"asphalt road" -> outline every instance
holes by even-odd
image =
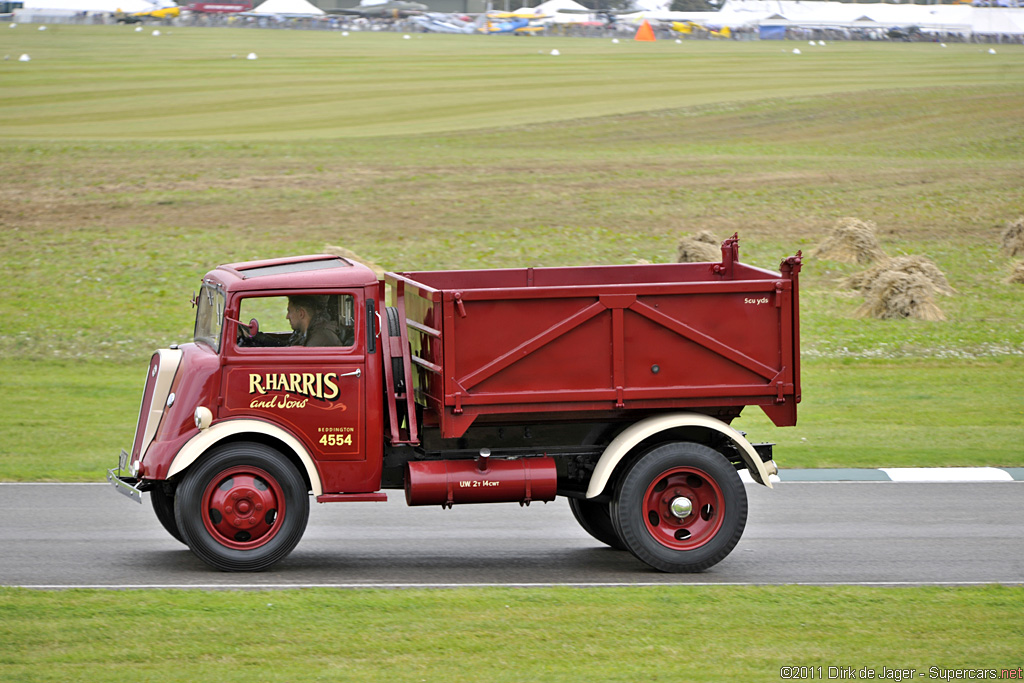
[[[399,586],[597,584],[897,584],[1024,583],[1024,486],[1020,482],[939,484],[873,483],[781,483],[773,490],[747,484],[750,510],[746,532],[733,553],[717,566],[701,574],[669,575],[653,571],[628,554],[603,547],[579,528],[564,500],[522,508],[514,504],[464,506],[451,509],[406,507],[401,492],[390,492],[391,502],[312,505],[308,530],[295,552],[268,572],[230,575],[209,569],[161,528],[146,497],[141,507],[107,485],[0,484],[0,585],[47,587],[180,587]]]

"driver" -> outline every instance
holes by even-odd
[[[288,297],[287,318],[294,332],[289,344],[311,347],[338,346],[342,345],[337,327],[328,318],[327,312],[321,304],[320,297],[312,295],[293,295]]]

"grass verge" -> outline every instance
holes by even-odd
[[[125,594],[87,590],[47,593],[0,588],[0,678],[22,681],[304,681],[327,680],[366,681],[779,681],[786,667],[821,667],[820,678],[828,679],[829,667],[870,668],[882,680],[886,671],[914,669],[913,679],[937,680],[937,672],[960,669],[1020,670],[1024,633],[1018,621],[1024,588],[1003,586],[901,589],[858,587],[677,587],[664,588],[350,591],[320,589],[284,592],[133,591]]]

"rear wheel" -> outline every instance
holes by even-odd
[[[174,508],[175,495],[173,490],[168,484],[166,489],[164,484],[160,483],[149,491],[151,503],[157,517],[161,524],[170,535],[180,542],[185,543],[176,522]]]
[[[569,498],[569,505],[577,521],[583,529],[595,539],[617,550],[626,550],[626,547],[619,538],[612,524],[609,512],[609,504],[583,499]]]
[[[212,567],[225,571],[258,571],[268,568],[289,554],[301,538],[308,519],[309,503],[306,484],[294,465],[276,450],[258,443],[234,443],[217,448],[193,467],[178,488],[175,500],[175,517],[182,536],[194,554]]]
[[[610,509],[612,523],[626,547],[639,559],[651,566],[664,572],[695,572],[705,570],[725,558],[735,546],[742,534],[747,516],[747,502],[744,487],[733,465],[719,453],[701,444],[682,442],[662,445],[650,451],[635,462],[618,484]]]

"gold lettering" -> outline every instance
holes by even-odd
[[[340,394],[337,373],[270,373],[262,374],[249,373],[249,393],[262,396],[272,392],[281,392],[324,400],[332,400],[338,398]],[[253,401],[250,407],[282,407],[284,402],[274,403],[279,399],[275,398],[269,401]]]
[[[323,376],[323,382],[326,390],[321,397],[326,400],[330,400],[338,397],[340,392],[337,383],[333,380],[337,379],[337,373],[328,373]]]

